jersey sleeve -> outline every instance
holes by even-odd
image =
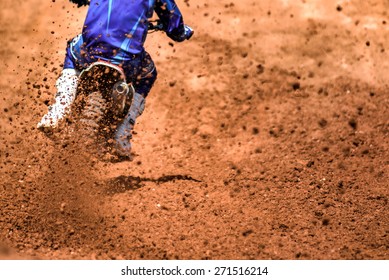
[[[158,16],[162,22],[164,26],[165,31],[168,36],[175,41],[182,42],[185,38],[185,31],[183,19],[182,15],[177,5],[174,0],[156,0],[155,11]]]

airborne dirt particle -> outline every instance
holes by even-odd
[[[252,132],[253,135],[258,135],[259,133],[259,128],[257,127],[253,127]]]
[[[357,121],[353,118],[354,119],[350,119],[348,123],[350,127],[352,127],[354,130],[357,129]]]
[[[256,67],[257,71],[257,74],[261,74],[264,73],[265,69],[265,68],[262,64],[258,64]]]
[[[294,82],[293,84],[292,82],[292,87],[295,92],[297,90],[300,89],[300,83],[298,82]]]
[[[314,161],[310,161],[305,165],[310,168],[311,167],[314,165]]]
[[[319,122],[319,126],[323,128],[327,126],[328,122],[326,119],[321,119]]]
[[[250,229],[251,230],[248,230],[242,233],[243,236],[246,237],[253,233],[254,233],[254,231]]]
[[[336,10],[339,12],[341,12],[343,9],[341,5],[337,5]]]

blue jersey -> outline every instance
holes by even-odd
[[[81,52],[88,57],[87,60],[96,60],[100,58],[118,61],[124,61],[132,59],[134,55],[144,52],[143,45],[147,35],[148,27],[148,19],[152,17],[154,10],[164,24],[167,35],[176,41],[184,32],[183,18],[174,0],[91,0],[82,32],[82,41]]]

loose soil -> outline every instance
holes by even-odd
[[[301,1],[276,0],[178,1],[186,22],[197,31],[192,39],[181,44],[171,42],[164,34],[150,34],[146,47],[156,62],[159,77],[147,100],[147,108],[137,124],[133,144],[134,157],[132,161],[109,163],[86,157],[69,145],[60,144],[37,130],[36,125],[53,100],[56,79],[60,72],[67,41],[80,32],[87,8],[78,9],[67,1],[21,1],[1,0],[0,5],[0,77],[0,259],[53,259],[389,259],[389,179],[389,83],[389,29],[388,2],[384,0],[354,1],[331,0]]]

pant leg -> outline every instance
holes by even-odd
[[[87,59],[82,55],[81,49],[83,42],[82,36],[83,35],[79,34],[71,40],[69,40],[67,45],[66,52],[63,69],[75,69],[79,71],[80,71],[86,67],[87,67],[88,63]]]
[[[144,97],[147,97],[154,83],[157,78],[157,71],[154,63],[150,55],[146,52],[143,53],[136,58],[130,62],[126,63],[123,67],[126,75],[127,80],[132,82],[134,87],[135,91],[140,94]]]

